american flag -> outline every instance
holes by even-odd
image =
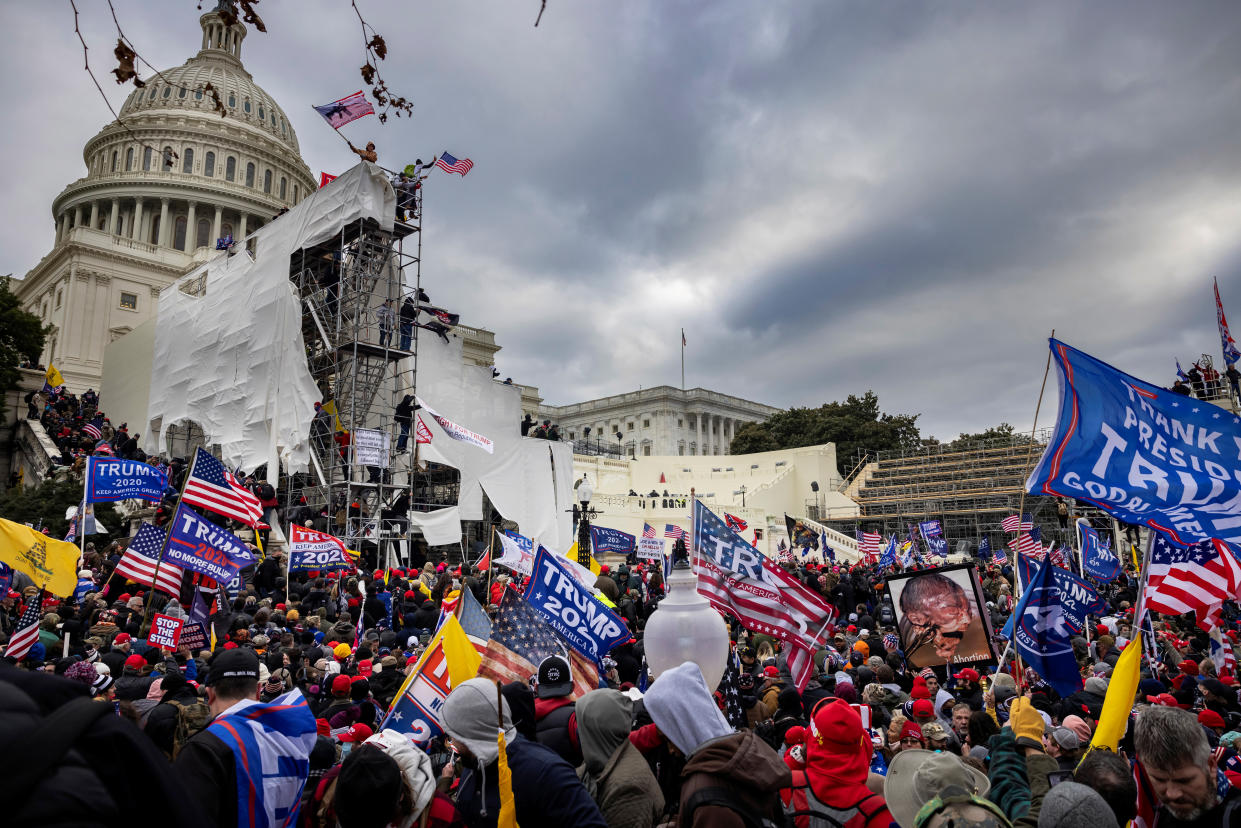
[[[1021,531],[1016,540],[1015,544],[1009,544],[1009,548],[1021,553],[1031,555],[1039,559],[1043,557],[1045,553],[1041,541],[1041,528],[1036,527],[1028,531]]]
[[[1020,530],[1030,530],[1034,528],[1031,513],[1023,513],[1019,519],[1017,515],[1012,515],[1005,518],[1001,521],[1001,526],[1004,532],[1016,532]]]
[[[643,538],[648,538],[653,539],[657,537],[655,528],[648,523],[644,523],[642,535]]]
[[[1048,552],[1048,557],[1053,564],[1062,568],[1069,569],[1070,563],[1063,546],[1053,549]]]
[[[459,160],[447,152],[443,152],[435,162],[435,166],[443,170],[448,173],[458,173],[463,176],[468,173],[473,166],[473,162],[468,159],[463,159]]]
[[[178,596],[184,571],[181,567],[165,562],[158,566],[158,582],[155,581],[157,563],[164,544],[164,533],[152,525],[144,522],[137,533],[131,541],[115,569],[115,573],[142,585],[159,589],[174,596]]]
[[[748,523],[738,517],[725,512],[723,516],[726,523],[730,528],[739,533],[745,531],[748,527]]]
[[[204,450],[199,447],[181,499],[183,503],[199,506],[253,527],[261,521],[263,511],[258,499],[229,473],[222,463]]]
[[[1161,532],[1155,532],[1152,539],[1145,604],[1147,610],[1174,615],[1195,611],[1201,628],[1206,632],[1219,621],[1224,601],[1236,598],[1241,587],[1241,563],[1226,544],[1217,540],[1207,541],[1185,548],[1176,547]]]
[[[571,697],[576,698],[599,687],[598,668],[582,655],[566,644],[515,589],[505,589],[479,669],[479,676],[506,683],[516,681],[525,683],[536,674],[543,659],[551,655],[567,657],[570,663],[574,687]]]
[[[1225,637],[1219,626],[1213,626],[1209,633],[1210,639],[1210,657],[1216,667],[1217,675],[1222,676],[1227,675],[1236,676],[1236,660],[1231,641]]]
[[[82,431],[89,435],[96,440],[102,439],[102,425],[103,419],[101,415],[96,415],[96,417],[82,427]]]
[[[677,526],[672,524],[666,524],[663,537],[675,540],[684,538],[688,535],[684,530]]]
[[[42,590],[29,601],[21,615],[4,651],[4,656],[16,660],[20,660],[26,657],[33,646],[38,640],[42,603],[46,592]]]
[[[856,535],[858,542],[859,553],[869,559],[877,557],[880,551],[880,545],[882,538],[880,533],[864,532],[857,532]]]
[[[813,652],[823,645],[822,635],[834,611],[817,595],[748,544],[700,502],[696,500],[694,516],[694,570],[698,578],[698,590],[718,611],[737,617],[749,630],[767,634],[785,643],[790,673],[799,691],[804,689],[813,672]]]
[[[325,105],[319,105],[313,106],[335,130],[342,126],[367,115],[374,114],[374,109],[361,90],[354,94]]]

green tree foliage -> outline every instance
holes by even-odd
[[[995,443],[1019,446],[1023,446],[1038,443],[1027,433],[1020,433],[1011,425],[1003,421],[1001,424],[976,433],[962,433],[954,440],[947,444],[948,449],[963,449],[983,443]]]
[[[70,507],[79,505],[83,495],[83,482],[70,477],[60,481],[46,480],[38,487],[13,487],[0,496],[0,517],[18,523],[29,523],[33,525],[47,527],[49,536],[60,539],[65,537],[69,523],[64,516]],[[111,504],[100,504],[93,505],[94,516],[106,525],[110,533],[88,536],[87,541],[96,543],[97,548],[101,541],[126,536],[124,523]]]
[[[831,402],[816,408],[794,408],[775,414],[763,423],[748,424],[739,430],[730,446],[732,455],[815,445],[831,442],[836,444],[839,470],[842,475],[847,474],[855,461],[858,450],[871,451],[917,448],[921,443],[916,420],[919,415],[894,415],[880,412],[878,396],[872,390],[861,396],[851,395],[843,402]]]
[[[17,367],[23,357],[35,362],[43,349],[47,329],[43,327],[39,318],[21,308],[17,298],[9,289],[10,277],[1,277],[0,282],[0,415],[5,412],[4,395],[17,386],[20,376]]]

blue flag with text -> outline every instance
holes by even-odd
[[[1185,546],[1215,538],[1238,546],[1241,539],[1241,418],[1217,406],[1170,392],[1133,377],[1053,338],[1050,342],[1060,385],[1060,404],[1056,429],[1026,485],[1030,494],[1067,496],[1091,503],[1125,522],[1144,525],[1165,533],[1173,542]]]
[[[1059,592],[1064,616],[1068,624],[1075,633],[1080,633],[1085,629],[1086,617],[1092,614],[1098,616],[1107,614],[1109,607],[1092,586],[1075,574],[1048,561],[1042,564],[1021,553],[1017,558],[1017,568],[1023,584],[1032,584],[1042,569],[1051,569],[1051,586]]]
[[[614,647],[630,638],[630,632],[620,617],[603,605],[578,579],[569,569],[565,559],[540,546],[533,563],[531,579],[524,595],[529,604],[545,617],[549,625],[572,646],[588,658],[597,663]]]
[[[167,476],[165,472],[152,466],[135,461],[101,456],[86,457],[86,472],[85,499],[88,503],[117,501],[129,499],[160,500],[167,486]]]
[[[1053,581],[1053,570],[1059,569],[1049,564],[1041,567],[1029,584],[1003,633],[1013,644],[1018,654],[1062,696],[1068,696],[1082,688],[1082,682],[1071,641],[1073,631],[1070,627],[1062,604],[1062,594]]]
[[[635,539],[633,535],[610,528],[591,525],[591,542],[595,553],[612,552],[624,555],[628,555],[635,550]]]
[[[1122,564],[1119,557],[1110,547],[1102,543],[1097,531],[1083,522],[1079,526],[1082,541],[1081,546],[1083,568],[1085,573],[1095,578],[1105,582],[1115,579],[1122,570]]]
[[[255,562],[255,556],[242,541],[224,529],[204,519],[183,505],[179,505],[174,517],[165,559],[178,566],[207,576],[221,583],[228,583],[238,574],[239,570]]]

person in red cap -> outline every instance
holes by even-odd
[[[933,721],[936,717],[934,707],[932,703],[929,699],[917,699],[912,702],[911,708],[911,717],[913,721],[920,725]]]
[[[1199,712],[1197,718],[1199,723],[1205,728],[1213,732],[1217,738],[1225,733],[1226,725],[1224,718],[1214,710],[1206,709]]]
[[[975,669],[967,667],[952,675],[956,682],[956,690],[954,694],[958,700],[967,704],[975,711],[983,709],[983,696],[980,684],[980,675]]]
[[[351,749],[360,744],[373,735],[373,730],[369,725],[362,723],[354,723],[343,732],[334,737],[342,744],[341,755],[342,760],[347,756]]]
[[[805,732],[805,770],[793,770],[792,785],[780,791],[785,813],[792,816],[796,828],[807,828],[823,819],[833,820],[822,824],[844,824],[868,828],[885,828],[893,821],[882,795],[872,792],[866,785],[873,748],[872,740],[865,731],[858,713],[847,703],[839,699],[828,699],[818,705]]]
[[[903,750],[918,749],[925,749],[925,742],[920,725],[916,722],[911,720],[907,720],[902,727],[899,736],[898,745],[893,751],[894,754]]]

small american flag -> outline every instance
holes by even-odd
[[[1027,531],[1034,528],[1031,513],[1024,513],[1020,518],[1016,515],[1012,515],[1005,518],[1001,521],[1001,526],[1004,532],[1016,532],[1020,530]]]
[[[473,166],[473,162],[468,159],[463,159],[459,160],[447,152],[443,152],[435,162],[435,166],[443,170],[448,173],[457,173],[463,176],[469,172]]]
[[[657,537],[655,528],[648,523],[644,523],[642,535],[643,538],[649,538],[653,539]]]
[[[677,526],[672,524],[665,524],[664,537],[675,540],[685,538],[687,533],[684,530]]]
[[[1009,548],[1021,553],[1040,559],[1046,554],[1041,542],[1041,528],[1036,527],[1028,531],[1021,531],[1016,540],[1015,545],[1010,543]]]
[[[525,683],[537,673],[539,664],[546,656],[557,655],[569,658],[574,688],[571,697],[576,698],[599,687],[598,669],[589,660],[567,645],[546,623],[515,589],[505,589],[479,669],[479,676],[506,683],[516,681]]]
[[[864,556],[868,558],[876,557],[879,555],[881,539],[881,533],[863,532],[858,532],[856,536],[859,544],[859,552]]]
[[[222,463],[199,447],[181,501],[190,505],[199,506],[253,527],[259,523],[263,515],[263,510],[257,498],[231,475]]]
[[[1241,588],[1241,564],[1226,544],[1219,541],[1207,541],[1185,548],[1176,547],[1161,533],[1156,532],[1151,545],[1145,606],[1148,610],[1173,615],[1195,611],[1201,628],[1207,631],[1218,622],[1224,602],[1235,598]]]
[[[157,564],[164,542],[164,533],[152,525],[144,522],[137,533],[131,541],[115,569],[115,573],[139,584],[161,590],[174,596],[178,595],[184,572],[182,568],[168,562],[158,564],[158,581],[155,580]]]
[[[98,441],[102,438],[102,425],[103,421],[102,416],[98,415],[82,427],[82,431]]]
[[[18,661],[26,657],[33,646],[38,640],[42,604],[45,593],[42,589],[38,594],[30,599],[18,621],[15,630],[11,636],[4,652],[4,656]]]
[[[333,128],[337,129],[353,121],[370,114],[374,114],[374,109],[361,90],[355,93],[326,105],[313,106]]]

